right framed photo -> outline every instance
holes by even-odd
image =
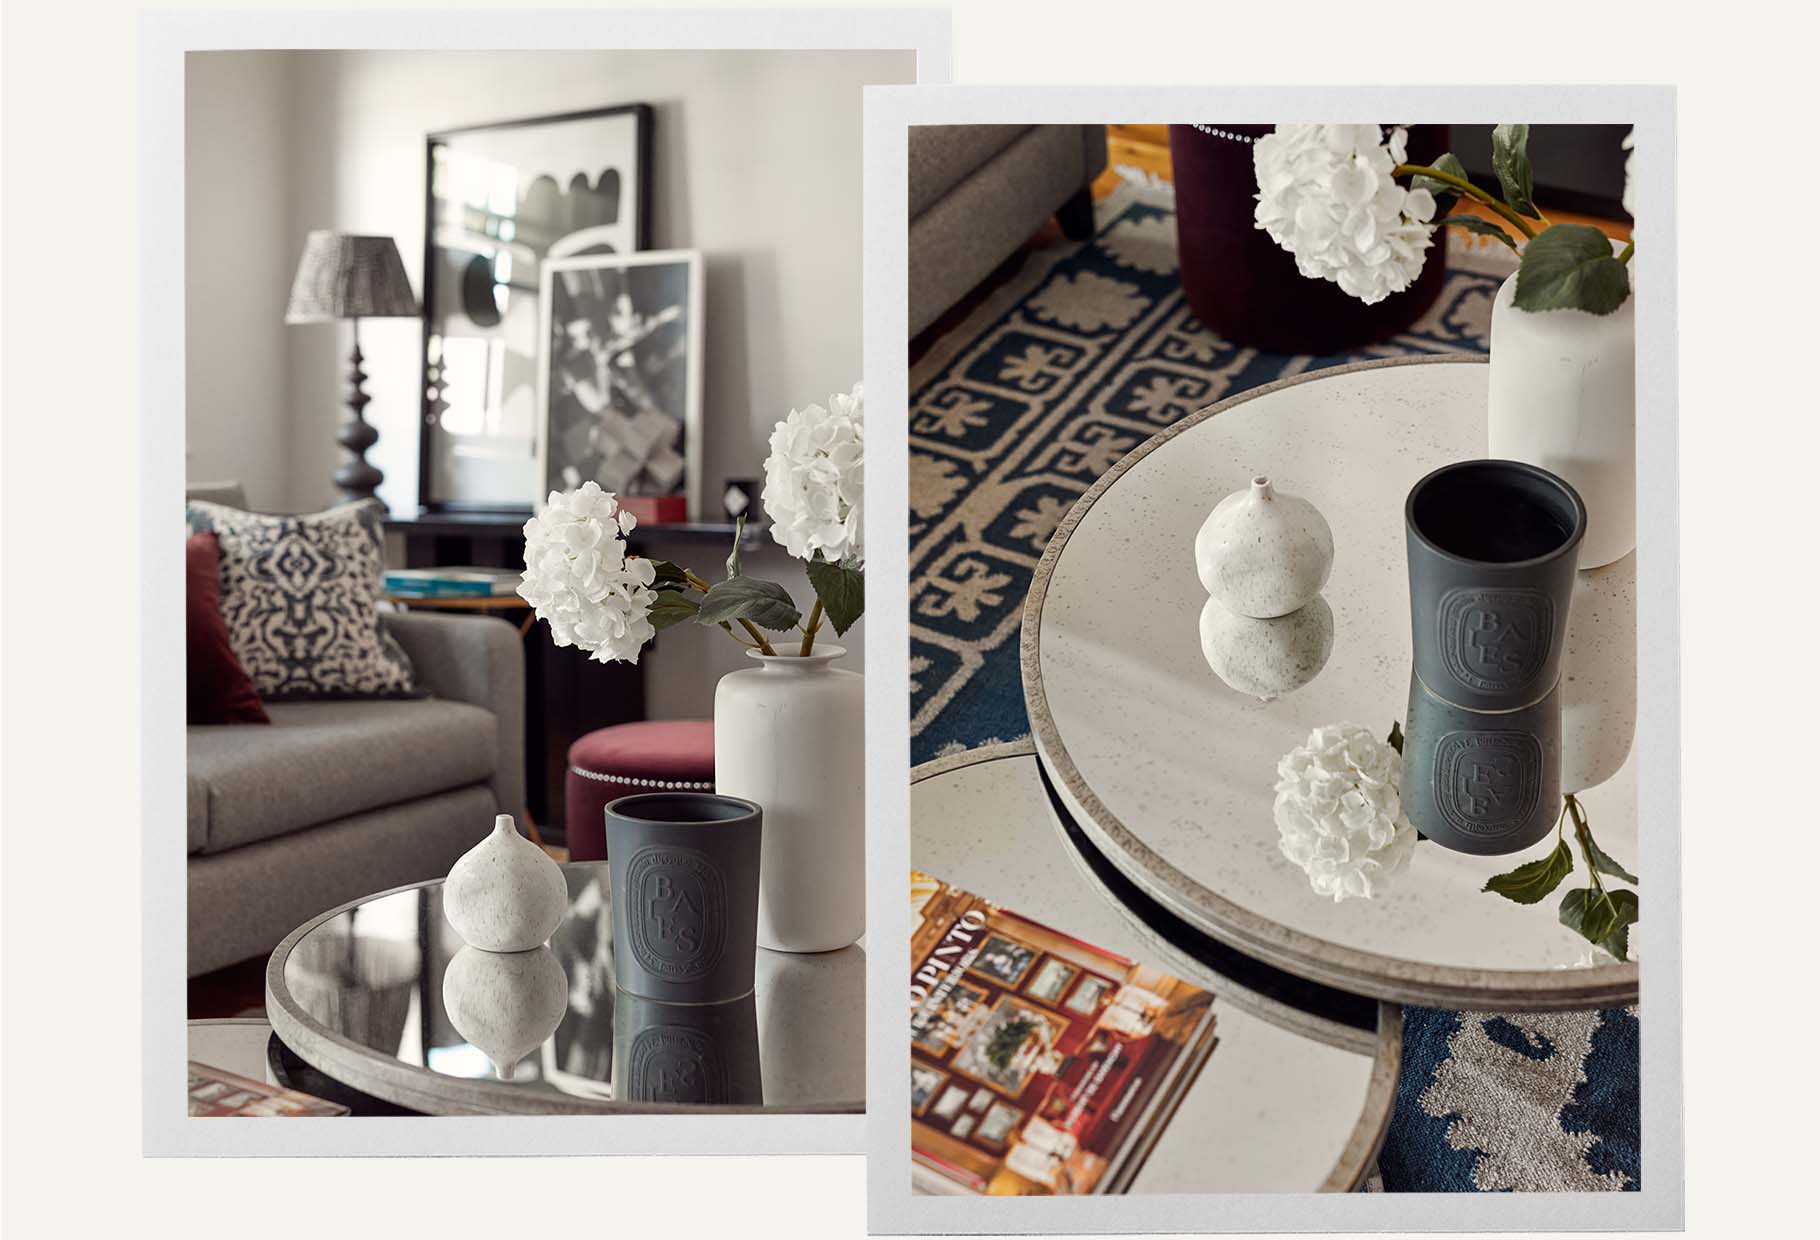
[[[868,566],[894,589],[910,673],[874,702],[868,726],[908,754],[908,812],[883,799],[874,837],[919,896],[910,941],[913,1031],[933,1027],[947,999],[928,977],[965,977],[989,1014],[943,1050],[942,1068],[991,1092],[977,1124],[958,1136],[874,1088],[870,1117],[872,1227],[889,1233],[1394,1227],[1394,1197],[1421,1193],[1423,1227],[1675,1227],[1680,1219],[1678,865],[1675,543],[1672,90],[1144,91],[1149,124],[1118,89],[871,93],[868,114],[868,385],[870,398],[907,410],[902,474],[886,456],[869,502],[902,514],[908,537]],[[885,942],[907,910],[902,885],[874,890]]]
[[[568,492],[590,480],[620,496],[635,497],[652,505],[645,520],[679,523],[700,511],[702,374],[703,370],[702,261],[699,252],[679,250],[592,254],[546,260],[542,268],[540,319],[544,341],[538,385],[541,420],[534,448],[541,491]]]

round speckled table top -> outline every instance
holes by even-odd
[[[757,951],[754,992],[743,1000],[717,1005],[671,1005],[639,999],[618,989],[613,969],[608,865],[602,861],[564,864],[569,907],[548,944],[529,953],[479,953],[464,944],[442,912],[442,879],[398,888],[331,910],[299,928],[274,950],[266,974],[267,1010],[273,1029],[286,1047],[311,1068],[378,1099],[427,1114],[775,1113],[856,1113],[864,1110],[864,948],[812,955]],[[629,1071],[657,1054],[665,1073]]]
[[[1480,359],[1437,359],[1340,367],[1255,390],[1196,414],[1135,450],[1099,481],[1061,524],[1037,570],[1023,622],[1023,675],[1035,746],[1060,806],[1088,843],[1146,895],[1195,928],[1298,976],[1391,1001],[1497,1010],[1571,1009],[1636,1001],[1637,963],[1582,966],[1590,945],[1557,922],[1553,900],[1524,907],[1480,890],[1488,877],[1547,854],[1554,837],[1517,856],[1472,857],[1424,841],[1385,895],[1336,903],[1313,892],[1305,875],[1280,854],[1272,813],[1276,761],[1319,725],[1352,721],[1386,734],[1405,709],[1411,657],[1402,506],[1412,484],[1441,463],[1484,456],[1487,368]],[[1238,694],[1213,673],[1201,650],[1198,621],[1206,596],[1194,570],[1193,537],[1213,505],[1260,473],[1316,504],[1334,530],[1335,562],[1324,596],[1335,614],[1333,653],[1310,683],[1269,703]],[[1582,578],[1570,620],[1569,667],[1580,702],[1567,722],[1564,767],[1592,770],[1601,781],[1580,794],[1602,847],[1634,870],[1637,857],[1635,757],[1626,755],[1635,712],[1634,555]]]
[[[1131,1192],[1208,1192],[1349,1191],[1365,1176],[1390,1119],[1400,1058],[1402,1018],[1397,1006],[1361,1000],[1346,1011],[1351,1026],[1261,996],[1188,959],[1105,897],[1093,876],[1078,865],[1054,828],[1040,770],[1028,741],[976,750],[916,767],[911,790],[912,865],[926,873],[1100,948],[1176,974],[1213,993],[1217,1045],[1131,1185]]]

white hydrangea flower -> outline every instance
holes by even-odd
[[[1369,898],[1385,890],[1389,876],[1408,865],[1418,833],[1403,813],[1400,797],[1402,757],[1393,746],[1358,725],[1338,724],[1316,728],[1302,745],[1279,759],[1274,814],[1283,855],[1306,872],[1315,891],[1338,902],[1351,898]]]
[[[626,537],[637,523],[631,513],[620,511],[616,497],[591,480],[569,493],[551,491],[544,510],[525,524],[525,571],[517,592],[550,627],[555,645],[580,647],[601,663],[617,660],[636,663],[643,644],[656,633],[647,616],[657,594],[650,588],[656,574],[651,560],[626,557]]]
[[[1254,144],[1254,168],[1258,189],[1254,223],[1294,257],[1303,276],[1328,280],[1369,306],[1409,287],[1421,272],[1432,238],[1436,201],[1428,190],[1407,188],[1392,178],[1391,171],[1405,160],[1407,131],[1395,128],[1386,144],[1377,125],[1282,125]]]
[[[772,431],[762,501],[772,525],[772,537],[797,559],[810,560],[819,552],[825,561],[863,564],[864,408],[862,384],[855,384],[850,392],[833,394],[826,408],[816,404],[790,412]]]

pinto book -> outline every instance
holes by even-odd
[[[958,887],[912,871],[911,1084],[913,1187],[917,1192],[995,1195],[1088,1195],[1126,1192],[1217,1043],[1210,992],[1012,913]]]

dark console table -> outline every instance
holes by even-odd
[[[555,647],[541,630],[532,628],[526,644],[525,744],[529,809],[545,840],[563,837],[563,800],[568,746],[578,737],[599,727],[645,719],[645,697],[642,665],[594,662],[578,649]],[[404,567],[522,567],[524,547],[523,528],[529,512],[424,511],[388,515],[385,529],[403,539]],[[715,548],[723,556],[731,547],[735,526],[730,521],[638,526],[630,537],[634,554],[660,555],[677,545]],[[752,548],[765,540],[766,526],[747,526],[741,545]]]

